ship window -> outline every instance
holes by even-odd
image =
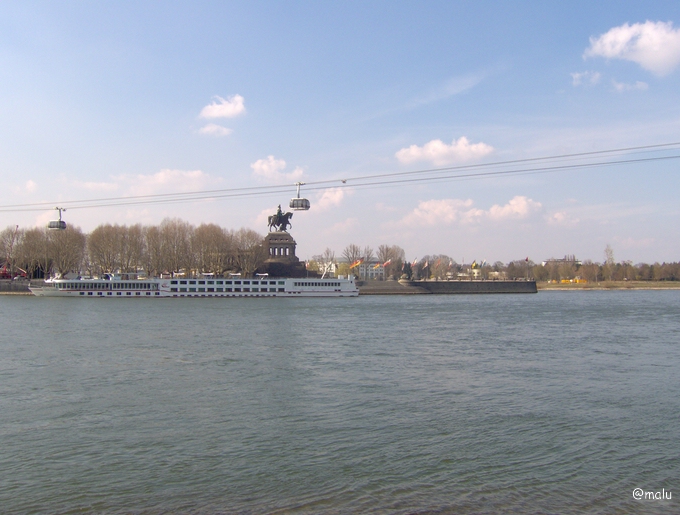
[[[235,293],[236,292],[240,292],[241,290],[240,286],[239,288],[234,288]]]
[[[187,290],[190,292],[195,292],[196,290],[196,288],[195,287],[191,287]]]
[[[239,284],[240,286],[241,282],[242,281],[234,281],[234,284]]]
[[[225,292],[232,292],[232,288],[225,288]]]
[[[249,285],[250,283],[250,281],[243,281],[244,286],[245,285]]]
[[[215,288],[213,287],[208,287],[207,290],[209,292],[214,292],[215,290]]]
[[[223,288],[219,287],[215,289],[217,290],[215,291],[219,292],[223,292]]]
[[[84,292],[80,292],[80,295],[84,295],[86,293]]]
[[[232,283],[232,281],[225,281],[226,286],[227,285],[231,285]]]
[[[196,283],[196,281],[189,281],[190,286],[191,285],[195,285]]]
[[[279,293],[280,292],[284,292],[286,290],[283,288],[278,288]]]
[[[177,280],[173,280],[172,279],[171,284],[176,284],[174,285],[178,284],[178,281]]]
[[[279,286],[280,285],[284,285],[285,283],[285,281],[278,281]]]
[[[173,287],[169,290],[172,292],[177,292],[178,290],[178,288],[174,287]]]
[[[269,291],[272,292],[276,292],[276,288],[269,288]]]
[[[186,287],[182,288],[180,286],[179,291],[182,292],[186,292],[187,290],[187,288]]]
[[[200,292],[205,292],[205,287],[200,287],[196,290]]]
[[[205,281],[198,281],[198,284],[201,285],[205,285]]]
[[[259,288],[252,288],[251,291],[255,292],[259,292]]]
[[[122,295],[122,292],[117,292],[118,297],[119,296]]]
[[[187,283],[187,281],[186,280],[182,280],[181,282],[180,280],[180,284],[186,285]]]
[[[212,285],[216,282],[212,281],[207,281],[208,286],[209,285]]]

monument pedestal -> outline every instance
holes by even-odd
[[[258,271],[260,273],[267,273],[271,276],[276,277],[308,277],[307,271],[305,265],[295,256],[296,243],[292,236],[285,231],[277,231],[268,233],[264,241],[265,248],[267,252],[268,257]]]

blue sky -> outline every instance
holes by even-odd
[[[680,259],[679,160],[652,162],[549,173],[365,188],[340,187],[342,178],[676,142],[680,140],[680,5],[676,2],[426,2],[21,2],[0,4],[0,206],[46,202],[64,205],[73,200],[284,184],[292,185],[286,194],[186,203],[69,209],[64,218],[87,232],[103,222],[157,224],[167,217],[266,231],[266,215],[294,195],[294,181],[337,181],[307,193],[313,208],[294,215],[292,232],[302,259],[333,248],[338,255],[349,242],[364,245],[396,244],[404,248],[409,259],[442,252],[459,261],[561,258],[565,253],[602,262],[606,244],[612,245],[617,261],[676,261]],[[25,227],[46,224],[54,212],[0,209],[0,228],[16,224]]]

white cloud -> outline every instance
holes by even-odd
[[[74,181],[74,187],[91,191],[99,192],[114,191],[118,190],[118,184],[111,182],[90,182]]]
[[[32,180],[28,180],[25,184],[25,190],[30,193],[35,191],[37,187],[37,183],[36,182]]]
[[[312,209],[321,211],[325,211],[341,204],[345,196],[346,190],[339,188],[328,188],[322,192],[316,202],[312,204]]]
[[[160,193],[183,192],[196,191],[205,189],[207,185],[219,182],[207,174],[200,170],[194,170],[190,171],[171,169],[164,169],[154,174],[148,175],[124,175],[113,177],[116,181],[130,186],[127,192],[134,195],[142,195]]]
[[[217,136],[217,137],[230,135],[234,130],[219,125],[210,123],[200,129],[199,128],[199,133],[204,135]]]
[[[580,220],[571,216],[567,211],[559,211],[561,212],[556,212],[549,216],[547,220],[549,224],[556,225],[563,225],[568,226],[577,224]]]
[[[590,37],[590,47],[584,52],[584,58],[597,56],[612,59],[621,59],[635,62],[643,68],[660,76],[667,75],[680,63],[680,30],[674,29],[672,22],[655,22],[647,21],[643,23],[638,23],[631,25],[627,23],[611,29],[600,37]]]
[[[471,223],[484,220],[499,221],[510,219],[522,219],[541,209],[541,204],[524,196],[516,196],[504,205],[493,205],[488,211],[473,207],[472,199],[463,200],[459,199],[447,199],[422,201],[416,208],[402,220],[408,225],[417,226],[449,225],[455,223]]]
[[[445,165],[459,161],[467,161],[480,158],[494,151],[493,147],[483,143],[470,144],[466,137],[462,137],[457,140],[454,139],[450,145],[445,143],[438,139],[430,141],[421,147],[415,145],[399,150],[395,155],[400,162],[406,164],[418,161],[428,161],[438,166]]]
[[[201,110],[200,117],[205,118],[232,118],[244,113],[245,113],[244,98],[240,95],[236,94],[231,96],[226,100],[218,96],[215,96],[212,102]]]
[[[503,206],[495,205],[491,207],[488,213],[489,218],[496,220],[501,220],[511,218],[526,218],[529,214],[538,210],[542,207],[540,203],[528,198],[524,196],[516,196]]]
[[[575,72],[570,74],[572,78],[572,83],[574,87],[585,85],[594,85],[600,82],[601,74],[598,72],[584,71],[586,72]]]
[[[282,159],[276,159],[273,155],[269,155],[266,159],[260,159],[250,165],[253,170],[254,175],[259,178],[271,182],[299,181],[302,177],[304,172],[301,167],[296,167],[291,173],[284,173],[283,171],[286,167],[286,162]]]
[[[335,223],[331,228],[325,231],[325,233],[332,234],[344,234],[352,232],[358,227],[358,218],[347,218],[346,220],[339,222]]]
[[[616,91],[621,92],[635,90],[648,90],[648,84],[644,82],[638,81],[634,83],[636,84],[631,84],[619,83],[614,80],[613,79],[612,84]]]

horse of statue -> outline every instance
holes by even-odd
[[[271,233],[273,227],[276,227],[278,231],[284,231],[290,226],[292,229],[292,224],[289,219],[292,218],[293,214],[292,212],[283,213],[279,204],[278,209],[276,214],[268,217],[269,229]]]

